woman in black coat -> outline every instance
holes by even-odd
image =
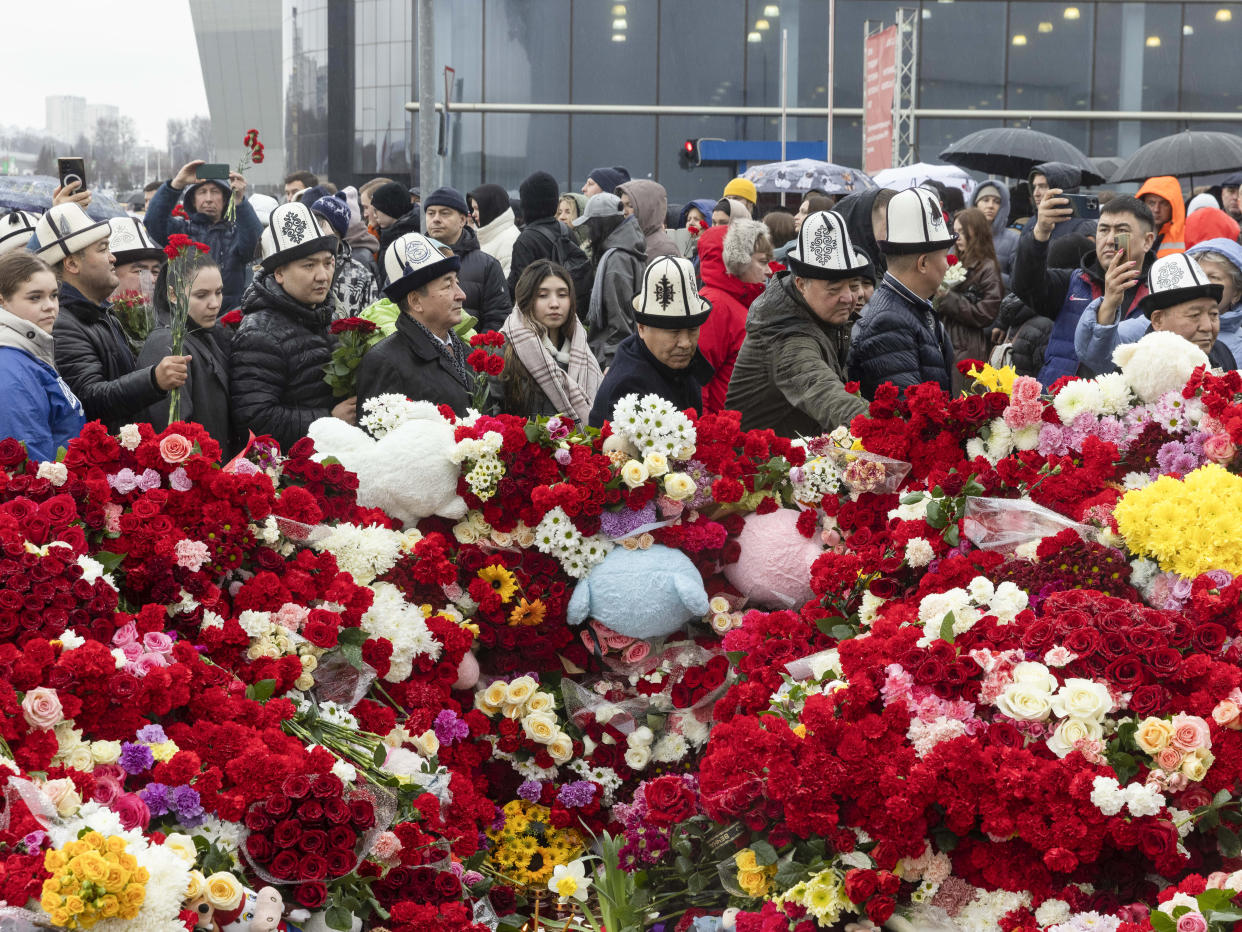
[[[191,357],[187,381],[180,391],[180,420],[200,424],[220,444],[222,459],[227,462],[239,449],[231,423],[229,403],[229,360],[213,331],[223,303],[223,283],[219,266],[208,255],[193,256],[185,287],[189,305],[182,353]],[[139,367],[154,364],[171,353],[172,335],[170,326],[165,325],[149,333],[139,356]],[[158,321],[170,319],[175,296],[169,278],[170,262],[161,269],[155,285],[154,303]],[[163,430],[169,422],[169,402],[166,398],[148,407],[146,417],[156,430]]]

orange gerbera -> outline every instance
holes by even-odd
[[[512,610],[509,616],[509,625],[514,626],[535,626],[541,624],[544,619],[546,608],[540,599],[535,599],[534,603],[530,603],[523,597]]]

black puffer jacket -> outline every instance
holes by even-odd
[[[928,302],[920,300],[890,274],[886,274],[854,328],[850,353],[849,377],[859,382],[863,397],[873,399],[877,388],[884,382],[890,382],[902,389],[923,382],[938,382],[945,391],[950,391],[954,354],[944,326]]]
[[[449,405],[458,416],[465,415],[470,404],[473,385],[473,373],[464,366],[468,349],[455,333],[449,332],[458,365],[454,363],[443,350],[432,342],[433,338],[403,312],[396,320],[396,331],[373,347],[364,357],[357,371],[357,409],[361,416],[368,400],[383,393],[402,395],[412,400]]]
[[[146,408],[167,396],[155,383],[154,366],[138,369],[132,352],[119,324],[110,312],[108,304],[95,305],[72,286],[62,282],[59,295],[60,311],[53,329],[56,370],[82,402],[87,420],[100,419],[113,434],[123,425],[140,420]]]
[[[410,232],[421,232],[420,208],[414,208],[398,219],[387,228],[380,231],[379,238],[379,250],[375,258],[377,270],[377,279],[381,289],[389,284],[385,270],[384,257],[388,248],[394,241]]]
[[[660,362],[650,351],[637,333],[631,333],[618,345],[612,364],[599,388],[589,416],[589,426],[600,427],[613,416],[616,403],[627,394],[654,394],[670,402],[679,410],[691,408],[702,411],[702,389],[714,375],[713,367],[697,348],[688,367],[678,370],[672,369]]]
[[[1044,364],[1048,342],[1053,326],[1053,321],[1033,313],[1018,328],[1012,339],[1011,349],[1014,367],[1019,375],[1037,377]]]
[[[457,241],[451,248],[461,261],[458,281],[466,296],[464,309],[478,320],[476,328],[479,332],[499,330],[512,310],[508,285],[499,261],[481,250],[476,233],[469,227],[464,227]]]
[[[230,395],[235,426],[238,430],[270,435],[286,450],[307,433],[308,426],[317,418],[329,416],[335,401],[323,373],[336,342],[329,332],[333,304],[331,298],[314,308],[303,305],[286,294],[270,273],[260,273],[242,300],[243,319],[232,342]]]

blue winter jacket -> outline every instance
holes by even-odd
[[[182,192],[172,187],[170,182],[165,182],[153,197],[145,215],[144,223],[153,240],[164,246],[171,234],[183,234],[207,245],[212,256],[220,266],[224,289],[223,308],[228,310],[239,306],[246,286],[246,268],[253,259],[262,230],[262,224],[248,201],[242,200],[237,207],[235,221],[213,221],[204,215],[192,211],[193,195],[200,185],[191,183]],[[189,221],[171,215],[179,199],[190,216]],[[226,189],[226,205],[232,191],[224,182],[201,182],[205,184],[214,183]]]
[[[79,434],[85,422],[83,406],[52,365],[52,335],[0,308],[0,383],[5,387],[5,404],[0,407],[0,436],[16,438],[25,444],[28,458],[38,461],[54,461],[58,450]]]
[[[867,304],[853,330],[848,369],[850,379],[860,382],[862,396],[872,400],[879,385],[890,382],[902,389],[924,382],[938,382],[946,392],[951,391],[954,351],[946,331],[930,302],[917,296],[888,272]]]

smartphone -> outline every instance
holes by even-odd
[[[1129,247],[1131,234],[1128,232],[1120,232],[1115,235],[1116,245],[1117,251],[1127,256]]]
[[[196,174],[196,178],[200,180],[229,180],[229,165],[225,163],[205,163],[197,167]]]
[[[1063,194],[1060,196],[1066,199],[1072,212],[1071,218],[1098,220],[1100,216],[1099,200],[1097,196],[1084,194]]]
[[[58,174],[61,186],[63,187],[75,181],[80,182],[79,193],[87,188],[84,159],[80,157],[66,157],[57,159]]]

